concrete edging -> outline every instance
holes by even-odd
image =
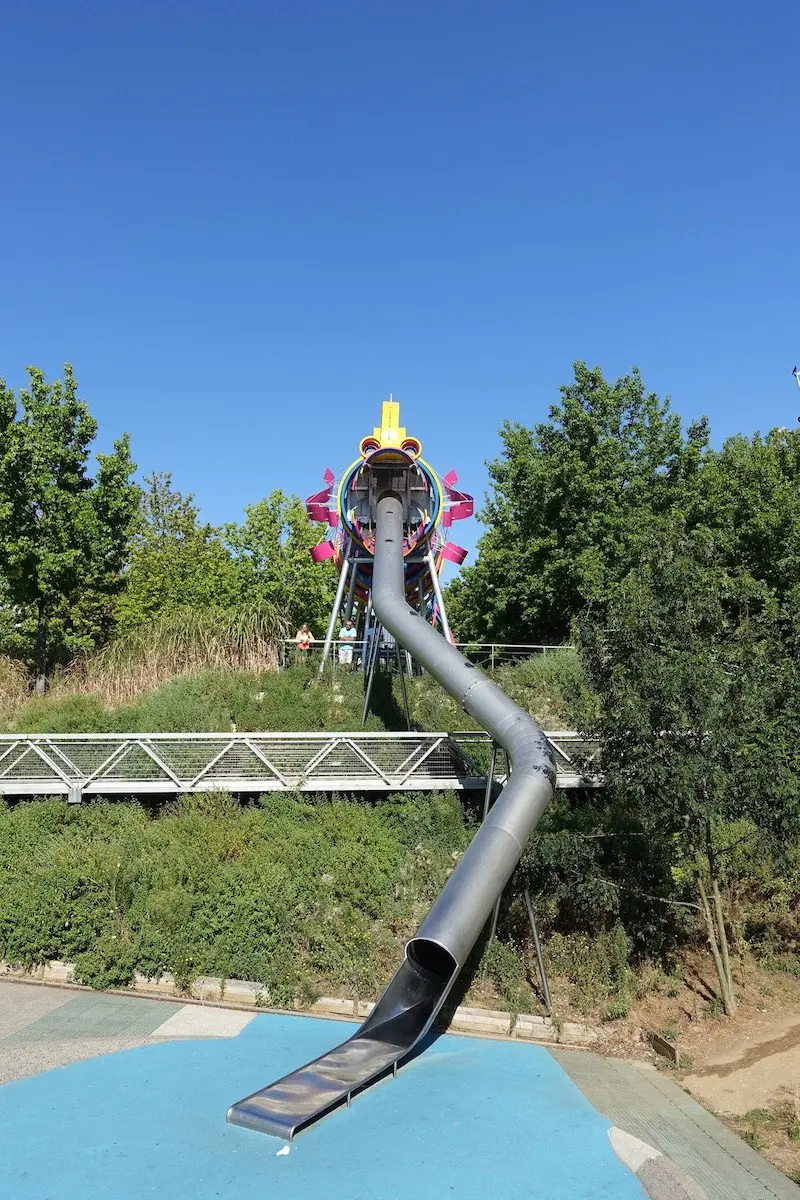
[[[292,1009],[277,1009],[268,1004],[268,991],[258,982],[212,977],[197,977],[188,995],[181,992],[172,975],[165,974],[154,980],[136,973],[133,988],[114,989],[115,993],[199,1003],[211,1003],[275,1012],[287,1012],[349,1020],[365,1018],[373,1009],[374,1002],[332,997],[321,997],[303,1009],[297,1002]],[[590,1026],[531,1014],[514,1015],[503,1011],[459,1006],[443,1010],[448,1032],[578,1046],[591,1045],[599,1040],[599,1032]],[[0,961],[0,978],[90,991],[94,990],[76,982],[73,964],[55,961],[25,970]]]

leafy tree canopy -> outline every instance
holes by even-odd
[[[158,616],[186,608],[232,607],[241,599],[241,588],[236,566],[218,531],[211,525],[202,523],[192,495],[185,496],[173,488],[171,474],[155,472],[145,478],[131,544],[125,590],[117,603],[118,628],[124,631],[145,623]]]
[[[318,628],[326,621],[332,605],[335,582],[331,568],[313,562],[308,549],[320,540],[320,527],[309,520],[303,502],[278,490],[245,510],[245,521],[217,528],[201,522],[194,498],[174,490],[170,474],[153,474],[146,479],[131,551],[127,585],[118,603],[119,626],[124,631],[164,614],[184,609],[250,607],[264,604],[292,622],[310,621]]]
[[[0,560],[6,604],[3,632],[15,651],[33,663],[40,691],[52,667],[76,649],[92,648],[106,637],[113,621],[113,599],[123,586],[121,578],[132,520],[136,511],[138,490],[131,480],[134,469],[127,434],[115,443],[111,454],[97,454],[98,470],[94,479],[88,473],[91,447],[98,425],[81,399],[71,365],[65,364],[63,379],[48,383],[41,369],[29,367],[30,386],[17,396],[0,380]]]
[[[728,439],[719,451],[708,450],[703,456],[702,465],[686,498],[686,512],[688,524],[712,530],[718,555],[729,571],[738,572],[765,586],[783,608],[792,613],[798,609],[800,577],[800,430],[774,429],[764,436],[757,433],[750,438],[740,435]]]
[[[640,563],[613,589],[603,612],[586,610],[575,626],[591,694],[584,722],[601,740],[609,806],[647,836],[655,858],[663,857],[670,843],[674,842],[696,883],[717,966],[726,1012],[735,1008],[719,882],[729,845],[720,845],[717,833],[739,820],[776,846],[796,829],[800,811],[800,775],[797,751],[798,737],[797,660],[770,589],[746,572],[728,572],[709,530],[688,531],[678,518],[663,521],[658,535],[643,552]],[[704,883],[709,878],[713,909]]]
[[[461,636],[511,642],[560,641],[567,637],[573,617],[588,604],[602,603],[611,583],[622,578],[636,560],[651,534],[653,519],[671,508],[696,466],[709,438],[703,421],[683,435],[679,416],[670,412],[669,403],[646,391],[638,370],[610,384],[599,369],[575,363],[573,383],[561,389],[561,404],[551,406],[548,420],[529,428],[507,422],[502,429],[503,455],[489,464],[492,492],[480,517],[489,528],[480,540],[478,562],[449,588],[453,620]]]
[[[240,585],[247,596],[273,604],[295,627],[306,620],[318,634],[328,620],[333,603],[336,581],[329,565],[314,563],[308,551],[320,541],[323,527],[309,519],[304,504],[295,496],[288,496],[280,490],[275,490],[267,497],[245,509],[245,520],[241,525],[231,524],[224,527],[223,536],[238,566]]]
[[[578,644],[592,689],[600,702],[595,730],[602,736],[604,766],[612,771],[616,793],[637,809],[645,806],[661,830],[699,849],[704,846],[707,819],[715,817],[734,819],[760,809],[762,792],[774,765],[753,752],[757,746],[766,751],[776,722],[782,719],[777,680],[769,665],[781,643],[773,605],[762,588],[743,575],[732,576],[723,568],[707,531],[688,533],[678,521],[663,524],[660,536],[644,553],[641,561],[614,590],[602,617],[589,610],[577,621]],[[776,823],[779,814],[773,805],[758,823]]]

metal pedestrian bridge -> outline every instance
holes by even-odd
[[[91,797],[186,794],[222,790],[240,794],[274,791],[335,792],[465,790],[485,787],[493,743],[484,732],[430,733],[338,733],[274,733],[189,733],[0,735],[0,797],[63,796],[76,803]],[[557,766],[558,788],[602,787],[597,744],[584,740],[577,732],[547,732]],[[504,781],[502,769],[494,771],[496,780]]]

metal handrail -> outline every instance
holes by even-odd
[[[222,789],[244,793],[289,790],[317,791],[456,790],[479,788],[484,784],[491,740],[483,731],[440,732],[240,732],[48,734],[0,734],[0,796],[67,795],[74,801],[86,795],[178,794]],[[548,735],[559,768],[559,787],[600,786],[603,778],[593,761],[597,748],[573,731],[554,731]]]
[[[467,648],[491,650],[528,650],[540,652],[551,651],[575,651],[575,647],[570,643],[553,644],[537,643],[485,643],[469,641],[457,642],[452,643],[460,650]],[[332,645],[336,646],[340,645],[362,646],[366,644],[364,640],[340,639],[333,639]],[[322,648],[325,639],[311,638],[311,648]],[[288,647],[297,647],[296,638],[285,638],[282,643]]]
[[[493,671],[498,666],[504,665],[510,660],[514,662],[556,653],[575,653],[575,647],[571,644],[454,642],[455,646],[468,658],[477,658],[483,666]],[[283,639],[280,666],[285,667],[294,655],[298,661],[311,660],[324,651],[325,639],[313,639],[306,650],[300,650],[294,638]],[[334,672],[338,663],[339,648],[343,646],[352,648],[354,659],[358,659],[373,641],[361,639],[332,639],[330,659]],[[380,652],[392,650],[395,643],[393,639],[380,642]]]

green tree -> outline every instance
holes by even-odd
[[[154,473],[145,478],[132,539],[125,589],[118,602],[117,616],[120,629],[124,631],[148,622],[155,617],[184,609],[229,608],[238,604],[242,597],[241,581],[235,564],[217,529],[199,521],[199,512],[192,495],[185,496],[173,488],[170,473]]]
[[[291,621],[309,620],[318,624],[326,618],[333,601],[334,573],[312,560],[308,549],[319,541],[321,527],[311,522],[300,499],[278,491],[246,509],[244,522],[218,528],[201,522],[194,498],[174,490],[170,474],[154,474],[146,478],[132,544],[125,590],[118,602],[117,611],[120,629],[126,632],[159,616],[187,609],[259,609],[276,612]]]
[[[489,527],[478,543],[479,559],[448,589],[452,619],[462,637],[520,642],[561,641],[568,636],[572,619],[588,604],[602,605],[611,585],[623,578],[650,539],[653,520],[677,504],[699,467],[709,434],[703,421],[683,435],[679,416],[670,412],[669,402],[647,391],[637,370],[609,384],[603,373],[576,362],[574,383],[561,388],[561,404],[550,407],[549,420],[528,428],[507,422],[501,431],[503,455],[489,464],[492,491],[480,518]]]
[[[119,591],[131,523],[136,510],[138,490],[131,480],[134,469],[127,434],[115,443],[111,454],[98,454],[98,473],[93,480],[88,473],[90,448],[98,427],[79,395],[72,367],[65,363],[63,379],[48,383],[41,369],[29,366],[30,387],[20,391],[19,404],[13,390],[0,381],[0,564],[7,601],[11,608],[4,626],[19,653],[33,663],[37,691],[43,691],[54,663],[67,659],[74,650],[92,648],[107,637],[113,618],[113,599]]]
[[[241,525],[229,524],[224,529],[225,540],[236,560],[243,594],[274,606],[294,625],[307,620],[318,633],[327,621],[334,600],[335,578],[330,565],[314,563],[308,551],[319,542],[324,527],[310,520],[303,504],[296,496],[287,496],[282,490],[275,490],[267,497],[245,509],[245,520]]]
[[[727,439],[720,451],[707,451],[686,502],[687,520],[692,524],[713,531],[718,554],[728,568],[766,586],[782,608],[791,616],[798,608],[800,577],[800,430],[773,429],[766,436],[756,432],[751,438],[740,435]]]
[[[730,821],[745,819],[765,835],[778,835],[790,828],[798,813],[798,780],[782,732],[789,693],[786,676],[774,669],[780,653],[782,635],[768,591],[745,576],[726,571],[711,536],[706,529],[688,533],[680,521],[670,521],[644,552],[640,564],[614,589],[603,615],[587,610],[577,624],[578,642],[596,708],[592,731],[601,739],[609,802],[649,837],[655,854],[663,855],[665,839],[672,843],[695,884],[726,1012],[735,1011],[735,999],[719,880],[720,838]]]

